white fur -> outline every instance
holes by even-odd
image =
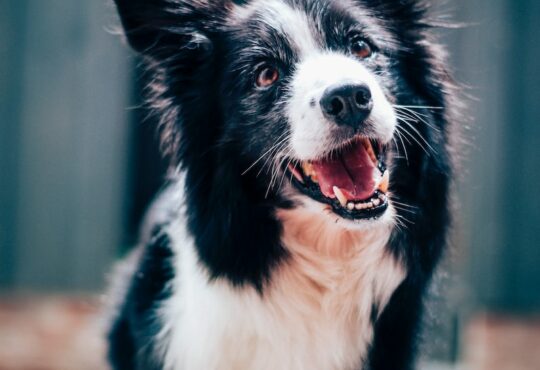
[[[297,50],[301,55],[312,53],[318,49],[318,44],[314,37],[306,14],[279,0],[260,0],[251,2],[246,6],[237,6],[235,10],[235,15],[233,18],[236,22],[245,20],[251,18],[256,11],[263,9],[261,16],[260,21],[284,35],[287,36],[291,46]]]
[[[103,331],[108,330],[111,325],[117,318],[120,313],[120,310],[128,293],[130,285],[138,267],[144,250],[144,246],[138,245],[126,257],[116,264],[107,280],[109,281],[107,292],[101,297],[103,309],[102,319],[103,317],[102,327]]]
[[[374,133],[374,137],[384,142],[388,142],[392,139],[397,122],[395,112],[383,91],[374,74],[367,69],[361,62],[342,54],[336,53],[320,53],[311,55],[299,64],[293,77],[291,89],[291,97],[288,108],[292,131],[291,146],[296,158],[302,160],[309,160],[316,159],[327,154],[339,144],[333,141],[332,131],[333,125],[324,117],[319,103],[325,90],[329,87],[346,83],[365,84],[370,88],[373,101],[373,109],[369,119]]]
[[[173,284],[173,295],[160,309],[159,319],[164,328],[159,337],[161,353],[156,355],[165,359],[166,370],[337,370],[358,369],[374,334],[369,315],[374,304],[382,308],[405,275],[403,265],[385,250],[392,226],[389,222],[378,222],[368,230],[352,230],[328,220],[322,215],[299,208],[291,211],[279,211],[277,216],[284,224],[283,242],[290,253],[290,258],[273,272],[271,283],[262,296],[250,287],[235,288],[225,280],[210,281],[206,270],[198,261],[193,240],[186,230],[182,219],[171,225],[168,231],[171,235],[175,258],[176,277]]]

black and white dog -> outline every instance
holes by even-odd
[[[128,42],[144,56],[152,76],[148,105],[160,118],[164,151],[172,157],[177,177],[155,202],[141,244],[124,265],[116,292],[117,308],[109,334],[109,358],[115,370],[310,370],[413,369],[416,335],[422,310],[422,296],[444,248],[449,219],[450,129],[455,104],[454,88],[445,68],[443,49],[435,42],[431,23],[427,20],[425,4],[417,0],[116,0]]]

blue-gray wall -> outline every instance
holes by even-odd
[[[452,50],[458,76],[474,99],[469,101],[470,112],[474,118],[470,130],[465,131],[468,153],[464,168],[460,172],[463,182],[460,194],[462,213],[460,222],[463,233],[462,246],[464,268],[470,287],[470,294],[476,308],[510,312],[540,312],[540,194],[537,190],[540,184],[540,33],[540,2],[536,0],[461,0],[455,3],[459,18],[470,24],[464,29],[456,32]]]
[[[114,22],[112,7],[107,7],[103,1],[37,0],[0,1],[0,205],[0,286],[11,289],[64,289],[77,290],[98,288],[121,241],[123,226],[123,196],[126,184],[126,157],[129,136],[127,126],[130,67],[126,53],[118,38],[106,31]]]

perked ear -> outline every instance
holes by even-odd
[[[164,56],[192,42],[196,42],[206,39],[202,35],[216,25],[215,21],[225,9],[225,0],[115,0],[120,18],[129,44],[139,53],[150,55],[160,54]]]

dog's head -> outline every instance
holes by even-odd
[[[419,1],[360,0],[116,0],[128,39],[133,47],[146,56],[154,73],[152,106],[160,111],[166,145],[194,175],[199,201],[222,203],[224,194],[212,196],[215,187],[235,185],[255,204],[302,208],[344,220],[347,227],[391,221],[396,209],[403,208],[403,218],[410,218],[421,191],[429,192],[422,180],[430,158],[445,154],[444,71],[440,68]]]
[[[269,173],[268,187],[276,189],[289,198],[295,199],[300,206],[321,213],[326,211],[348,220],[359,221],[380,218],[388,208],[388,189],[389,173],[386,167],[386,148],[392,139],[397,122],[396,114],[392,106],[394,82],[390,75],[390,55],[396,44],[384,26],[357,4],[340,1],[306,2],[263,1],[235,7],[231,16],[229,48],[232,53],[228,63],[226,89],[233,91],[227,111],[231,113],[230,119],[243,125],[240,135],[247,140],[243,145],[249,149],[249,171]]]

